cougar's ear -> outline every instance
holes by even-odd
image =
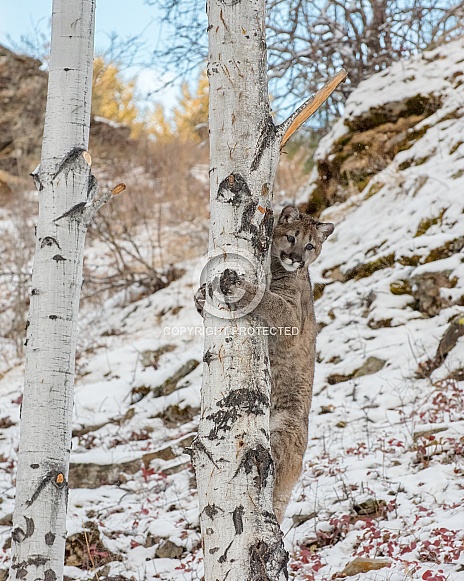
[[[294,206],[292,205],[288,205],[283,208],[279,218],[278,223],[291,223],[298,219],[300,215],[299,210]]]
[[[316,225],[317,230],[323,242],[333,233],[335,227],[334,224],[330,223],[324,223],[318,222]]]

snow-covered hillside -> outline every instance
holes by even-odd
[[[313,201],[325,192],[335,204],[325,210],[322,219],[336,222],[336,229],[311,273],[317,286],[316,314],[320,325],[314,399],[311,413],[310,440],[302,476],[283,524],[292,580],[325,580],[346,576],[363,581],[417,579],[439,581],[464,579],[464,311],[464,41],[459,40],[390,69],[363,83],[350,97],[345,114],[321,144],[316,156],[319,164],[307,193]],[[115,298],[81,320],[69,505],[69,535],[65,570],[68,579],[185,581],[202,578],[201,549],[195,488],[188,450],[197,426],[202,366],[202,323],[193,306],[195,260],[178,265],[186,274],[159,292],[123,307]],[[0,568],[8,568],[8,538],[14,495],[13,471],[18,439],[22,367],[15,367],[0,378],[0,521],[1,547]],[[438,347],[451,323],[453,328]]]

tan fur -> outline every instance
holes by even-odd
[[[333,231],[333,225],[317,222],[308,216],[300,213],[294,206],[287,206],[282,212],[274,231],[271,253],[271,283],[255,312],[267,325],[275,327],[296,327],[299,334],[291,336],[280,333],[269,336],[269,352],[272,381],[270,427],[271,451],[275,466],[274,507],[278,521],[281,523],[293,489],[301,474],[303,457],[307,446],[308,419],[311,402],[316,352],[316,338],[317,330],[314,312],[313,296],[308,267],[320,254],[323,242]],[[238,284],[249,293],[254,292],[254,286],[243,282]],[[287,235],[296,238],[294,243],[288,242]],[[313,244],[314,249],[305,250],[307,243]],[[295,266],[299,267],[293,271],[286,270]]]
[[[269,352],[272,382],[271,395],[270,426],[271,452],[275,466],[274,509],[279,523],[281,523],[293,489],[301,474],[303,457],[307,446],[308,420],[311,402],[316,352],[316,338],[317,330],[314,312],[313,296],[308,267],[320,254],[323,243],[334,230],[333,224],[321,223],[299,212],[294,206],[287,206],[283,210],[275,227],[271,252],[271,284],[254,312],[271,328],[297,328],[298,334],[288,336],[283,331],[269,337]],[[243,295],[240,301],[245,306],[256,295],[257,287],[234,274],[236,278],[229,277],[227,293],[233,295],[238,287]],[[196,296],[197,307],[200,313],[203,305]],[[315,247],[309,250],[306,244],[311,244]]]

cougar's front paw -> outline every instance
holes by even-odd
[[[220,289],[230,307],[235,309],[244,311],[245,314],[253,309],[248,309],[254,298],[257,292],[257,286],[247,281],[244,276],[240,275],[235,270],[226,269],[220,279]]]
[[[240,286],[243,279],[235,270],[229,269],[225,269],[220,278],[219,282],[219,286],[222,293],[224,295],[227,297],[232,297],[236,294],[237,290]]]
[[[206,283],[203,283],[196,292],[194,296],[194,301],[197,312],[202,316],[203,316],[203,312],[206,299]]]

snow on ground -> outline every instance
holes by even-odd
[[[326,211],[323,219],[336,221],[336,232],[327,242],[319,262],[310,268],[314,281],[325,286],[315,306],[320,329],[309,444],[302,474],[283,524],[286,546],[290,555],[290,577],[296,581],[332,579],[356,556],[389,560],[389,567],[356,575],[353,579],[396,581],[411,579],[439,581],[464,579],[463,473],[464,469],[464,337],[460,338],[443,363],[428,373],[418,373],[433,356],[452,318],[463,313],[464,238],[464,94],[460,85],[424,125],[423,135],[374,178],[375,194],[369,184],[360,194]],[[177,581],[202,579],[202,562],[196,494],[188,449],[197,425],[202,366],[202,322],[192,305],[194,260],[178,265],[187,271],[183,277],[153,295],[131,303],[111,300],[81,319],[74,424],[69,510],[69,536],[76,543],[87,538],[82,557],[67,555],[67,579],[98,578]],[[457,41],[380,74],[362,84],[346,107],[350,119],[377,105],[423,93],[451,94],[448,79],[464,69],[463,41]],[[14,367],[0,378],[0,546],[5,546],[9,531],[7,515],[13,511],[13,470],[16,458],[22,367]],[[441,282],[430,307],[419,293],[439,273]],[[321,146],[320,157],[340,135],[341,121]],[[4,547],[0,561],[6,569],[9,555]]]

